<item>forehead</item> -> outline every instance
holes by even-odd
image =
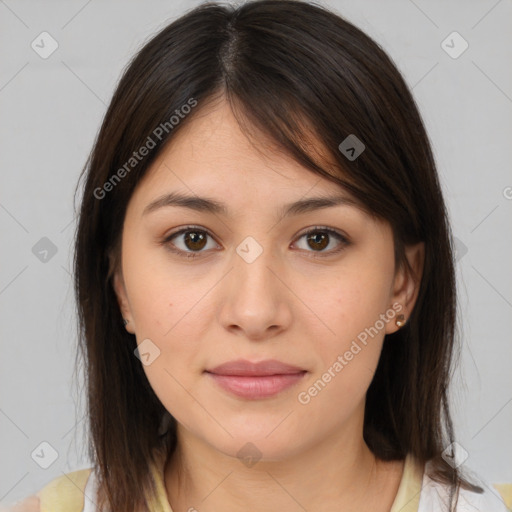
[[[267,136],[252,126],[244,123],[242,130],[227,101],[221,100],[203,107],[194,113],[168,142],[137,187],[139,196],[152,197],[165,191],[179,191],[183,195],[205,195],[224,198],[224,202],[249,201],[258,198],[269,202],[292,198],[297,199],[311,192],[315,195],[332,195],[337,192],[356,203],[354,198],[340,185],[318,174],[300,164]],[[327,152],[320,143],[311,136],[307,151],[318,164],[339,176],[340,169],[325,157]]]

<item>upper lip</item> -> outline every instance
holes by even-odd
[[[299,367],[287,364],[277,360],[271,359],[258,362],[253,362],[241,359],[240,359],[224,363],[206,371],[212,373],[220,375],[243,376],[262,376],[273,375],[292,374],[304,372],[305,370]]]

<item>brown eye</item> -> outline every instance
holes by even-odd
[[[329,241],[329,235],[321,232],[317,232],[313,234],[307,234],[307,241],[309,245],[312,249],[318,250],[322,250],[328,245]]]
[[[204,252],[203,249],[207,248],[209,238],[213,239],[209,233],[200,229],[192,227],[187,227],[168,236],[163,242],[170,251],[185,257],[191,258],[199,256]]]
[[[330,228],[316,227],[301,235],[298,240],[305,238],[306,240],[306,247],[298,247],[306,250],[306,252],[312,253],[311,256],[320,257],[332,255],[338,253],[351,243],[346,236]],[[329,250],[324,250],[331,245],[334,241],[338,241],[337,246]]]
[[[186,247],[193,251],[201,250],[206,244],[206,237],[204,233],[196,231],[189,231],[185,233],[184,242]]]
[[[201,254],[207,252],[208,247],[208,237],[213,241],[213,237],[208,232],[204,230],[189,226],[178,231],[172,234],[165,239],[163,243],[170,251],[187,258],[193,258],[201,256]],[[351,243],[346,236],[330,228],[316,227],[301,235],[298,240],[306,238],[306,251],[310,256],[317,257],[325,257],[339,253],[341,251]],[[329,250],[325,250],[335,241],[339,241],[337,245]],[[214,242],[214,248],[218,247]]]

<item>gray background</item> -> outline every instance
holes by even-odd
[[[62,473],[89,466],[83,447],[83,395],[73,376],[76,345],[74,304],[71,273],[71,252],[74,229],[73,196],[76,183],[122,69],[139,46],[166,24],[199,1],[43,1],[0,0],[0,156],[1,160],[0,223],[2,237],[0,275],[1,346],[0,367],[0,503],[9,503],[37,490]],[[512,349],[510,333],[512,326],[511,224],[512,202],[511,144],[512,128],[512,88],[511,1],[335,1],[323,2],[353,22],[384,46],[411,85],[431,138],[459,249],[458,273],[464,344],[461,361],[454,376],[453,409],[458,442],[470,454],[466,464],[491,483],[512,482]],[[30,45],[45,30],[58,42],[58,49],[44,60]],[[456,30],[470,46],[456,59],[444,50],[441,42]],[[43,262],[31,249],[45,236],[57,247]],[[34,459],[49,464],[52,451],[41,442],[48,442],[58,453],[58,458],[45,470],[30,457],[34,450],[45,455]],[[462,48],[462,41],[448,39],[452,54]]]

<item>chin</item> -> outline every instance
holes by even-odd
[[[270,442],[266,439],[257,440],[257,439],[250,440],[237,438],[233,443],[226,455],[230,456],[239,460],[243,464],[250,467],[258,462],[269,462],[287,460],[293,453],[289,444],[285,443],[280,443]]]
[[[249,467],[256,461],[277,461],[284,460],[292,456],[297,452],[304,448],[302,444],[304,440],[294,439],[285,428],[278,434],[276,429],[273,433],[276,423],[270,428],[259,429],[253,428],[244,430],[240,429],[231,437],[227,434],[219,438],[211,439],[211,432],[204,439],[212,448],[230,457],[239,459],[244,464]],[[233,432],[228,427],[228,431]]]

